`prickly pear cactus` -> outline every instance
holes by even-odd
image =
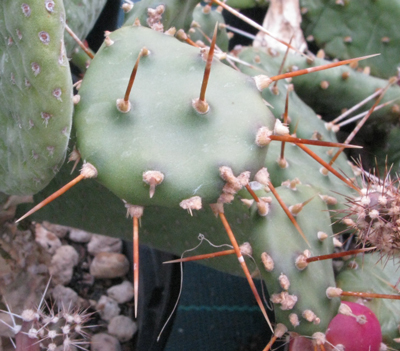
[[[72,116],[72,89],[70,72],[63,41],[65,15],[62,1],[47,0],[42,2],[30,1],[5,1],[0,11],[0,23],[1,89],[0,104],[2,108],[0,112],[0,169],[0,190],[9,194],[33,194],[45,187],[58,171],[64,159],[71,128]]]
[[[218,198],[224,184],[219,172],[221,166],[231,167],[236,175],[246,171],[254,173],[263,166],[267,148],[259,148],[255,142],[257,130],[263,125],[273,128],[273,117],[263,102],[253,80],[218,62],[213,62],[212,73],[207,91],[209,110],[206,114],[197,113],[191,102],[198,97],[205,65],[200,50],[181,43],[176,39],[146,28],[130,26],[116,31],[109,38],[115,43],[101,48],[92,62],[79,92],[81,99],[76,108],[75,121],[79,150],[83,158],[97,168],[99,181],[121,198],[133,204],[175,207],[183,200],[199,195],[205,204],[215,202]],[[148,51],[147,56],[141,57],[137,74],[130,97],[131,110],[126,113],[119,112],[116,101],[124,97],[130,74],[140,50],[145,47]],[[147,172],[158,172],[161,184],[157,186],[154,197],[150,199]],[[108,69],[104,69],[109,62],[114,62]],[[107,141],[107,148],[99,140]]]

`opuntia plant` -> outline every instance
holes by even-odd
[[[370,299],[367,291],[337,287],[333,261],[345,262],[346,256],[359,254],[389,260],[398,253],[399,199],[397,180],[391,180],[389,170],[380,178],[378,173],[365,171],[361,162],[349,162],[343,152],[344,148],[357,149],[351,142],[359,130],[385,124],[385,134],[398,119],[399,111],[393,103],[400,95],[397,78],[376,78],[354,70],[359,61],[374,62],[376,52],[363,53],[363,57],[350,57],[337,53],[344,61],[321,60],[310,52],[303,53],[288,41],[246,18],[224,2],[213,0],[205,6],[196,1],[169,0],[163,5],[157,1],[143,0],[134,6],[129,0],[122,6],[127,15],[123,28],[105,34],[104,43],[94,56],[77,85],[78,93],[73,97],[62,34],[65,27],[71,35],[80,17],[63,10],[62,0],[41,3],[11,1],[0,12],[5,21],[1,46],[4,59],[2,82],[6,88],[2,104],[7,112],[3,120],[1,157],[2,163],[1,191],[10,194],[34,194],[38,204],[18,219],[50,217],[60,223],[134,240],[134,301],[136,314],[139,298],[139,242],[179,255],[197,245],[200,232],[216,245],[229,244],[233,249],[211,253],[207,246],[199,246],[194,257],[181,259],[176,262],[219,256],[203,263],[226,272],[245,276],[273,335],[265,350],[269,350],[277,339],[286,335],[312,338],[314,350],[325,350],[339,343],[350,350],[346,340],[337,338],[336,325],[341,324],[354,334],[353,339],[362,338],[365,332],[375,338],[358,350],[381,348],[380,327],[386,320],[372,321],[373,314],[358,305],[351,305],[346,316],[335,316],[348,306],[340,300],[348,296]],[[252,24],[264,35],[272,36],[283,46],[283,50],[256,45],[227,52],[229,27],[220,22],[225,10]],[[369,102],[355,129],[338,142],[335,134],[343,130],[345,115],[338,116],[343,108],[356,110]],[[253,279],[255,275],[264,281],[276,317],[271,321]],[[71,180],[71,165],[55,170],[63,160],[69,136],[72,162],[83,161],[79,175]],[[392,338],[383,341],[393,347],[399,331],[392,325],[387,334]],[[397,294],[381,294],[373,297],[399,299]],[[368,317],[365,323],[359,322],[358,309]],[[57,152],[52,132],[62,144]],[[270,9],[279,10],[279,4],[271,0]],[[95,13],[103,2],[92,2]],[[88,30],[76,30],[82,40]],[[357,329],[349,326],[355,321],[363,326]],[[372,249],[378,251],[381,256],[371,256]],[[126,210],[132,221],[124,219]],[[45,28],[43,18],[50,23]],[[72,101],[76,104],[72,116]],[[62,70],[63,76],[53,74]],[[79,42],[82,49],[92,54]]]

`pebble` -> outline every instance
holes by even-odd
[[[100,333],[93,335],[91,342],[91,351],[121,351],[121,347],[119,342],[118,339],[108,334],[104,333]]]
[[[130,318],[126,316],[119,315],[111,319],[108,326],[108,333],[114,336],[122,343],[130,340],[137,331],[137,324]]]
[[[59,284],[54,287],[54,288],[52,292],[52,296],[55,302],[59,308],[66,307],[70,306],[73,307],[77,306],[79,301],[79,297],[77,293],[73,290],[60,284]]]
[[[76,228],[70,227],[69,230],[69,236],[70,240],[71,240],[78,243],[86,243],[90,241],[93,234],[83,230]]]
[[[109,321],[120,314],[120,309],[117,302],[111,298],[105,295],[101,296],[101,297],[96,305],[96,309],[100,315],[103,320],[108,321]]]
[[[42,224],[46,229],[54,234],[59,238],[61,239],[65,237],[67,234],[69,230],[69,227],[51,223],[47,221],[43,221]]]
[[[60,240],[56,235],[49,231],[40,224],[36,222],[35,229],[35,241],[46,250],[49,254],[53,255],[56,251],[58,248],[62,246],[62,244]]]
[[[105,252],[101,252],[96,255],[91,264],[90,269],[90,274],[97,278],[111,278],[122,277],[128,273],[129,269],[129,262],[126,257],[122,254],[118,253]]]
[[[110,252],[121,253],[122,249],[122,240],[120,239],[110,237],[97,234],[93,234],[88,245],[88,251],[91,255],[95,256],[97,254],[101,252]]]
[[[70,281],[72,277],[73,271],[73,267],[77,265],[79,258],[77,251],[73,247],[69,245],[65,245],[58,248],[55,253],[51,260],[51,263],[49,268],[49,272],[52,277],[54,283],[57,284],[67,285]]]
[[[107,291],[108,296],[112,298],[120,304],[126,303],[127,302],[131,300],[134,296],[134,291],[132,283],[126,280],[125,281],[118,285],[117,285],[110,287]]]

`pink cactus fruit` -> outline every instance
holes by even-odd
[[[342,301],[342,304],[337,315],[331,321],[326,332],[327,350],[333,349],[328,345],[330,344],[334,346],[343,345],[345,350],[360,351],[379,351],[382,340],[382,336],[380,324],[374,313],[367,307],[357,303]]]

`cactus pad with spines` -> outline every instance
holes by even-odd
[[[183,200],[196,195],[201,197],[205,204],[215,202],[219,196],[224,183],[219,173],[220,166],[230,166],[236,176],[245,171],[255,172],[262,167],[267,149],[258,147],[255,143],[256,131],[262,126],[273,127],[274,118],[264,103],[252,79],[228,67],[214,59],[206,95],[210,110],[205,114],[200,114],[192,107],[192,100],[199,97],[205,64],[199,49],[180,42],[174,38],[147,28],[130,26],[121,28],[110,35],[115,44],[102,47],[89,67],[79,92],[81,99],[76,108],[75,120],[79,150],[83,158],[98,168],[98,180],[121,198],[133,204],[175,207]],[[124,96],[131,72],[140,51],[145,46],[150,54],[141,58],[129,100],[132,106],[128,113],[118,112],[116,101]],[[157,187],[153,198],[149,198],[149,187],[143,179],[143,174],[148,171],[160,171],[165,178]]]
[[[5,1],[0,10],[0,28],[1,36],[0,43],[1,69],[0,124],[0,190],[9,194],[33,194],[44,188],[57,172],[64,159],[72,122],[72,88],[70,72],[63,42],[65,14],[62,1]]]

